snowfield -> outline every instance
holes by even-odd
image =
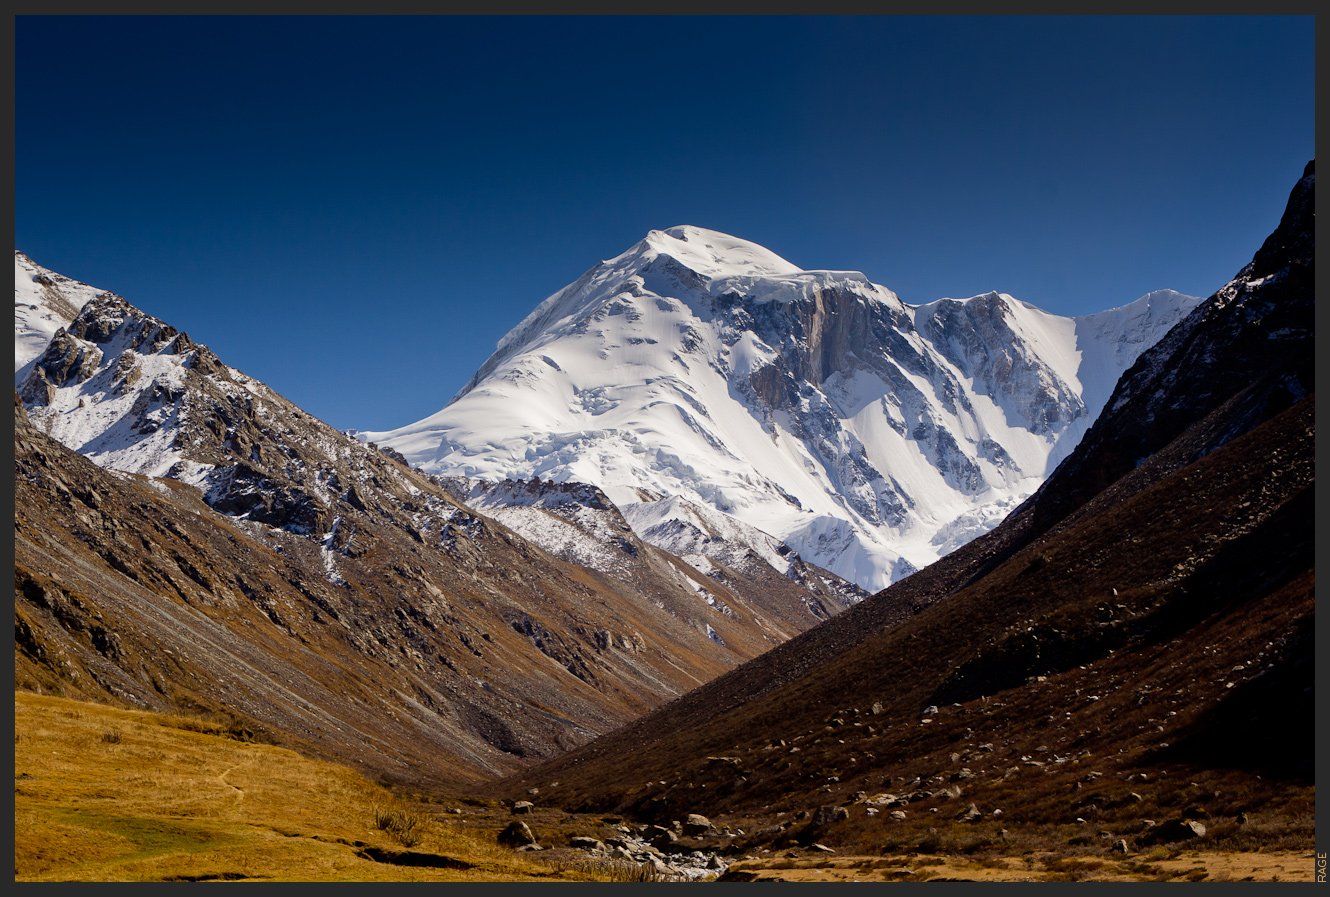
[[[644,539],[703,564],[708,530],[721,529],[770,560],[782,542],[802,557],[871,590],[884,587],[989,529],[1044,480],[1094,419],[1122,372],[1201,300],[1171,291],[1156,291],[1120,308],[1076,318],[1053,315],[1001,292],[911,306],[858,272],[805,271],[756,244],[695,226],[657,231],[546,299],[500,341],[494,354],[446,408],[414,424],[359,436],[390,447],[431,473],[490,481],[537,479],[594,484],[605,492]]]

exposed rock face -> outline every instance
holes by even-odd
[[[912,307],[855,271],[804,271],[753,243],[686,225],[656,232],[547,299],[508,335],[452,404],[424,421],[386,433],[366,434],[432,472],[491,480],[536,478],[597,484],[648,542],[671,514],[686,524],[697,508],[784,543],[804,560],[871,589],[903,577],[989,528],[1031,492],[1081,434],[1123,368],[1199,301],[1164,291],[1110,312],[1073,319],[1051,315],[1001,293]]]
[[[1012,326],[1007,299],[994,291],[962,302],[948,299],[920,307],[916,315],[919,330],[962,375],[971,379],[979,392],[1016,411],[1015,419],[1033,432],[1043,434],[1056,433],[1087,412],[1080,397]]]
[[[612,575],[563,560],[462,503],[429,476],[316,420],[262,384],[227,366],[212,351],[111,293],[93,295],[32,363],[19,389],[27,410],[19,452],[17,535],[19,549],[20,682],[154,707],[202,706],[239,714],[250,725],[387,775],[441,780],[493,774],[554,753],[606,730],[784,640],[845,605],[834,588],[811,589],[773,572],[785,591],[716,578],[626,533],[606,550],[647,558],[628,575]],[[617,512],[587,492],[564,497],[609,521]],[[107,469],[101,471],[44,437],[44,432]],[[539,508],[553,522],[558,510]]]

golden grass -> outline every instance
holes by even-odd
[[[227,880],[260,879],[308,881],[371,880],[584,880],[604,877],[583,869],[553,866],[532,855],[510,851],[435,816],[406,808],[389,792],[347,767],[310,759],[285,748],[233,740],[197,720],[121,709],[19,691],[15,696],[15,869],[19,880]],[[395,817],[387,832],[379,827],[385,807],[408,816]],[[398,837],[407,818],[413,819],[407,838]]]

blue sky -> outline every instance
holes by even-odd
[[[753,239],[804,267],[859,269],[913,303],[999,288],[1053,311],[1076,314],[1120,304],[1161,286],[1208,295],[1241,267],[1277,221],[1288,191],[1314,151],[1312,18],[269,18],[19,18],[17,26],[17,246],[55,270],[116,291],[210,345],[224,358],[338,427],[385,429],[437,411],[485,358],[499,337],[541,299],[654,228],[691,223]]]

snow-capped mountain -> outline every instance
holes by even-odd
[[[730,529],[771,535],[809,561],[870,589],[883,587],[992,527],[1035,488],[1084,433],[1124,370],[1200,300],[1170,291],[1153,292],[1121,308],[1077,318],[1052,315],[1001,292],[912,306],[858,272],[805,270],[753,243],[695,226],[656,231],[548,298],[499,342],[497,350],[447,408],[419,422],[393,431],[361,435],[392,448],[429,472],[495,481],[532,478],[593,484],[603,489],[643,537],[679,551],[678,535],[702,514],[731,517]],[[760,554],[762,537],[748,542]]]
[[[22,382],[31,364],[46,348],[51,339],[60,328],[68,326],[86,303],[102,291],[49,270],[37,264],[21,252],[15,250],[15,383]]]

